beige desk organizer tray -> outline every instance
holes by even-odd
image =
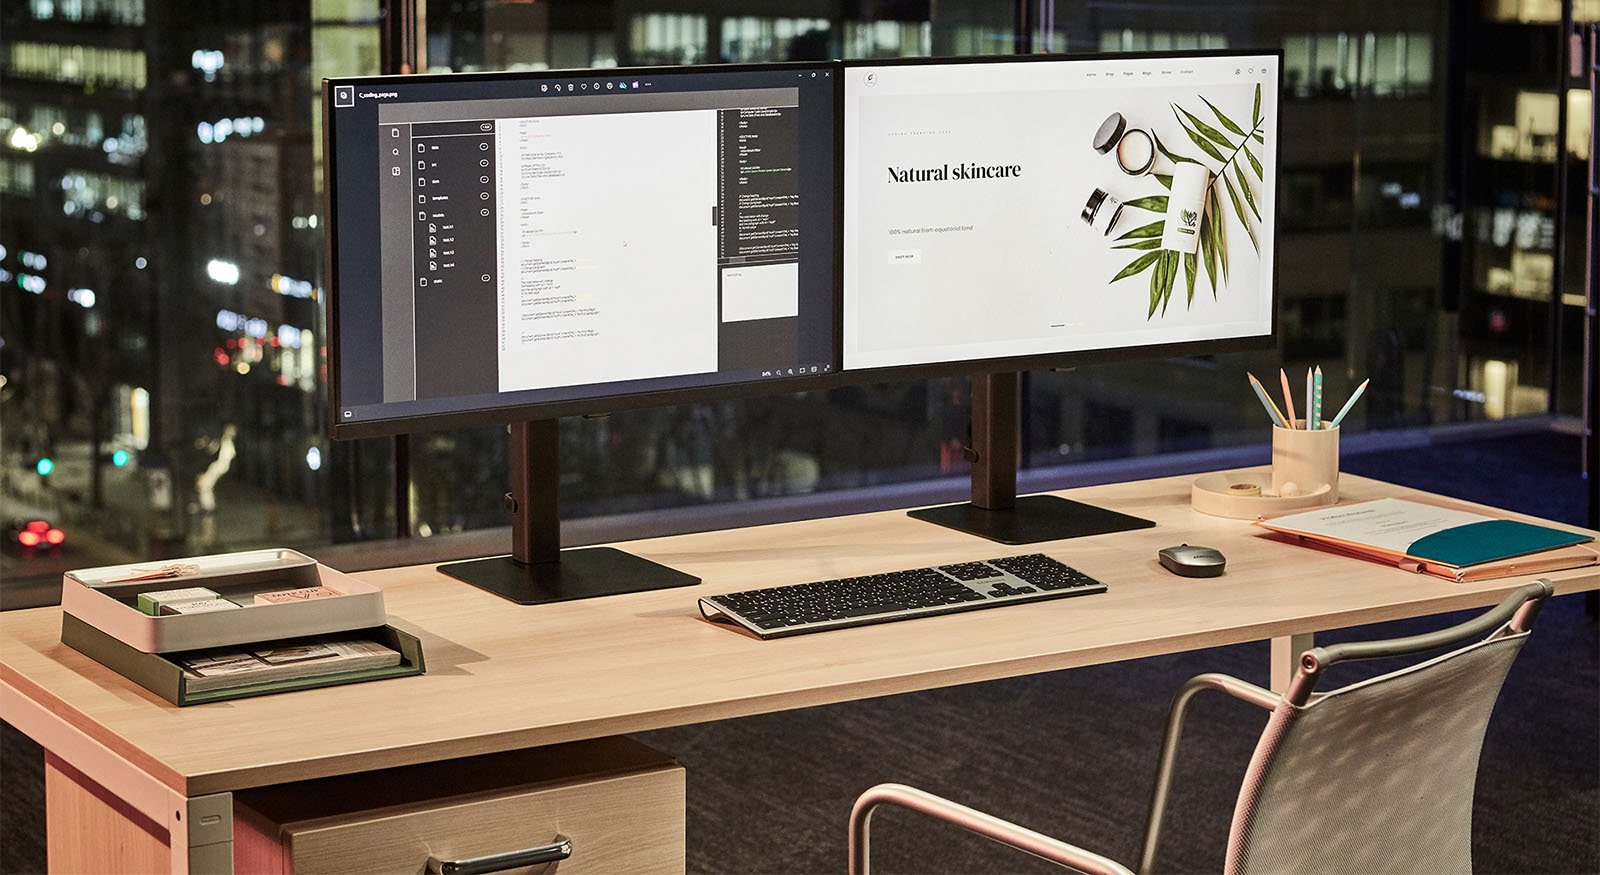
[[[271,549],[171,560],[160,560],[71,571],[63,575],[62,610],[142,652],[163,653],[377,627],[387,623],[382,591],[290,549]],[[239,609],[152,617],[137,608],[138,593],[204,586],[241,605]],[[338,596],[279,604],[251,604],[254,594],[318,586],[337,592]],[[194,567],[195,573],[132,581],[127,578],[149,574],[172,565]]]
[[[1337,503],[1337,495],[1330,486],[1324,485],[1308,493],[1285,497],[1268,494],[1272,483],[1272,468],[1262,468],[1205,474],[1200,476],[1193,482],[1191,492],[1191,506],[1196,510],[1210,515],[1238,519],[1256,520],[1295,511]],[[1231,495],[1228,488],[1235,484],[1253,484],[1262,487],[1263,494],[1251,496]]]

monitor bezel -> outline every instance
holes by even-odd
[[[680,404],[766,397],[869,384],[1014,371],[1069,369],[1086,365],[1258,351],[1276,347],[1279,338],[1281,300],[1277,251],[1280,191],[1272,199],[1271,332],[1230,338],[843,370],[844,188],[842,155],[845,132],[844,93],[847,72],[868,67],[1145,60],[1173,58],[1274,57],[1278,106],[1275,165],[1281,180],[1283,51],[1279,49],[1245,49],[873,59],[839,61],[610,68],[603,70],[566,70],[343,77],[322,80],[324,180],[323,215],[328,217],[324,258],[328,378],[327,427],[332,439],[343,440],[497,425],[529,420],[596,415]],[[832,356],[835,372],[714,385],[405,416],[346,423],[339,421],[339,315],[336,197],[331,159],[335,139],[332,99],[334,85],[383,83],[403,79],[409,83],[479,78],[499,81],[568,78],[580,72],[611,76],[727,72],[763,72],[827,69],[833,72],[836,118],[833,136],[836,159],[833,204],[835,239],[832,270],[834,330]]]

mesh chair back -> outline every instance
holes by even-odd
[[[1235,810],[1226,863],[1227,873],[1470,873],[1473,794],[1483,736],[1501,686],[1527,635],[1523,632],[1483,641],[1422,663],[1328,693],[1301,707],[1282,701],[1274,711],[1252,757]]]

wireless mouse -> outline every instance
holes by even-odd
[[[1183,544],[1178,546],[1161,549],[1158,554],[1161,565],[1174,574],[1187,577],[1214,577],[1223,574],[1226,560],[1220,551],[1213,548]]]

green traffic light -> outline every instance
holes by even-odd
[[[35,468],[39,476],[47,476],[51,474],[55,467],[53,460],[47,457],[38,459]]]
[[[130,459],[130,455],[126,450],[118,449],[111,454],[111,461],[114,466],[119,467],[126,466]]]

